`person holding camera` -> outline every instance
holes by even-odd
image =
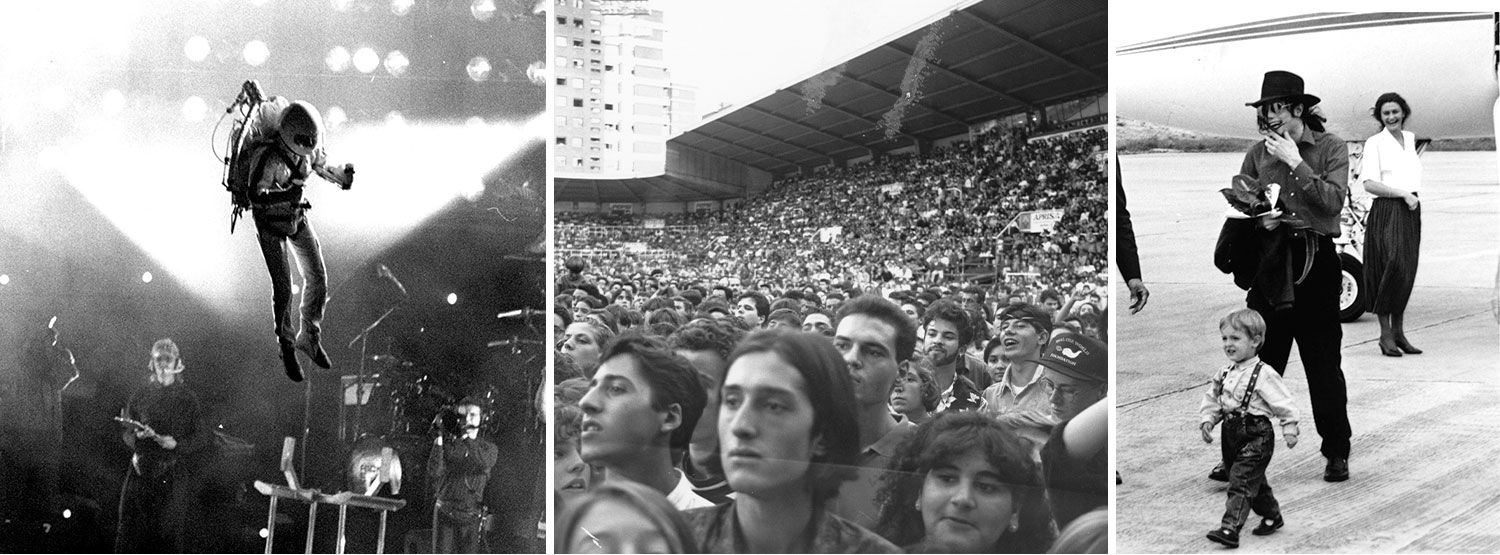
[[[482,502],[491,471],[498,459],[498,447],[493,443],[478,436],[479,428],[484,416],[483,409],[477,402],[466,399],[453,407],[451,412],[442,415],[442,429],[436,438],[427,464],[429,485],[434,497],[434,512],[433,550],[438,553],[480,553],[481,525],[485,512]]]

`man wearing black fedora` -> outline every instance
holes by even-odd
[[[1265,74],[1259,99],[1249,103],[1265,121],[1270,131],[1246,153],[1240,172],[1263,185],[1278,184],[1282,187],[1275,210],[1261,218],[1256,235],[1267,238],[1280,226],[1289,226],[1291,239],[1278,243],[1289,252],[1280,260],[1302,278],[1292,286],[1292,303],[1279,307],[1268,298],[1277,292],[1259,291],[1253,284],[1247,295],[1247,305],[1261,314],[1269,326],[1259,356],[1283,375],[1295,339],[1306,374],[1316,428],[1322,440],[1321,453],[1328,459],[1323,479],[1332,482],[1347,481],[1351,431],[1347,413],[1346,383],[1341,368],[1341,324],[1338,316],[1341,281],[1340,265],[1333,239],[1341,234],[1339,216],[1347,195],[1348,153],[1345,141],[1323,130],[1324,119],[1314,109],[1321,99],[1305,92],[1303,78],[1288,71],[1270,71]]]

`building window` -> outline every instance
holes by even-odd
[[[565,137],[556,137],[555,140],[555,144],[560,145],[567,145],[567,138]]]
[[[573,21],[574,26],[578,28],[583,28],[584,26],[584,21],[583,19],[575,18]]]
[[[555,79],[556,85],[562,86],[565,86],[567,83],[567,79],[565,78],[560,77]]]
[[[606,70],[604,71],[611,71],[615,70],[613,65],[606,64],[604,69]]]
[[[563,96],[556,96],[555,99],[555,105],[560,107],[567,106],[568,102],[568,98]]]
[[[572,46],[577,47],[583,47],[583,40],[581,39],[575,39],[573,40],[572,41]]]
[[[568,139],[568,143],[570,146],[582,148],[583,144],[582,138],[577,137],[573,137]]]
[[[556,20],[559,25],[563,25],[567,24],[568,20],[568,18],[563,16],[559,16],[555,18],[557,19]]]
[[[605,106],[605,110],[612,110],[614,109],[614,105],[610,103],[606,103]]]
[[[584,83],[583,78],[572,78],[572,86],[578,88],[584,88]]]
[[[572,98],[572,107],[583,107],[583,99],[579,98]]]
[[[567,125],[568,118],[564,116],[555,116],[554,122],[556,127],[562,127]]]
[[[573,127],[583,127],[583,118],[579,117],[575,117],[571,119]]]

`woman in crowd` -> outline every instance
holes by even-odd
[[[1395,357],[1423,353],[1406,339],[1404,327],[1404,313],[1411,295],[1417,271],[1421,236],[1421,213],[1418,192],[1421,187],[1423,170],[1414,133],[1405,129],[1405,123],[1411,114],[1408,104],[1398,93],[1384,93],[1377,98],[1372,114],[1384,128],[1365,142],[1360,180],[1365,190],[1375,196],[1368,215],[1363,256],[1364,271],[1363,278],[1370,310],[1377,315],[1380,327],[1379,347],[1383,355]]]
[[[886,538],[912,552],[979,553],[1043,553],[1051,544],[1055,535],[1038,466],[1025,442],[989,417],[975,412],[944,413],[918,430],[898,451],[879,497],[881,510],[878,528]]]
[[[858,446],[858,428],[853,388],[844,360],[824,336],[777,329],[759,332],[746,339],[733,353],[720,390],[719,433],[722,465],[728,482],[737,494],[732,502],[714,507],[690,510],[684,514],[706,553],[895,553],[899,550],[880,536],[825,510],[826,502],[837,495],[841,484],[852,477]]]
[[[892,391],[890,402],[892,412],[898,416],[898,420],[903,420],[918,424],[923,424],[931,419],[940,399],[940,393],[936,388],[933,372],[929,365],[924,361],[905,363],[908,369],[897,379]]]
[[[646,486],[627,481],[615,481],[601,484],[580,498],[561,519],[556,549],[557,553],[700,553],[699,545],[681,515],[663,495]]]

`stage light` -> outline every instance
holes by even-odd
[[[301,293],[301,287],[296,283],[291,283],[291,295],[297,295]]]
[[[4,286],[9,285],[10,281],[10,276],[7,274],[0,274],[0,286]]]
[[[267,528],[261,528],[258,533],[259,537],[263,538],[263,539],[268,537],[269,536],[269,532]]]
[[[154,278],[152,272],[146,270],[141,276],[141,281],[144,283],[151,283]]]
[[[120,90],[111,88],[104,93],[102,101],[102,107],[104,114],[111,116],[120,114],[123,110],[127,101]]]
[[[325,124],[331,129],[340,129],[347,121],[347,114],[340,106],[330,106],[324,113]]]
[[[409,60],[400,50],[393,50],[386,55],[383,65],[387,72],[394,77],[400,77],[405,74],[410,64]]]
[[[66,159],[62,148],[56,145],[50,145],[42,149],[38,157],[38,162],[41,168],[54,171],[59,171],[63,169],[63,165]]]
[[[496,6],[493,0],[473,0],[471,7],[471,13],[476,20],[483,21],[488,21],[496,14]]]
[[[469,77],[476,82],[482,82],[488,79],[492,68],[487,58],[480,56],[476,56],[469,61],[466,68]]]
[[[403,114],[398,111],[390,111],[385,118],[385,122],[388,126],[397,127],[403,127],[407,124]]]
[[[348,50],[342,46],[335,46],[329,52],[325,58],[325,63],[330,70],[337,73],[345,71],[350,66],[351,56]]]
[[[266,62],[270,55],[268,47],[263,41],[257,40],[252,40],[245,45],[243,52],[243,57],[245,62],[250,65],[256,67],[260,66]]]
[[[397,16],[403,16],[407,15],[415,4],[415,0],[391,0],[391,12]]]
[[[196,96],[190,96],[184,103],[182,107],[182,114],[185,121],[192,123],[201,122],[205,117],[207,110],[207,104],[203,98]]]
[[[62,511],[62,515],[63,519],[70,519],[72,515],[72,511],[69,509],[65,509]]]
[[[68,106],[69,100],[68,96],[65,90],[57,86],[50,86],[42,96],[41,103],[43,108],[50,113],[58,113],[63,111]]]
[[[456,293],[449,293],[446,299],[449,305],[455,305],[458,299]]]
[[[184,53],[189,60],[196,63],[205,60],[211,49],[210,45],[207,39],[201,36],[195,35],[187,40],[184,47]]]
[[[380,59],[377,53],[371,47],[364,47],[357,50],[353,56],[353,63],[355,68],[362,73],[369,73],[375,69],[380,63]]]

